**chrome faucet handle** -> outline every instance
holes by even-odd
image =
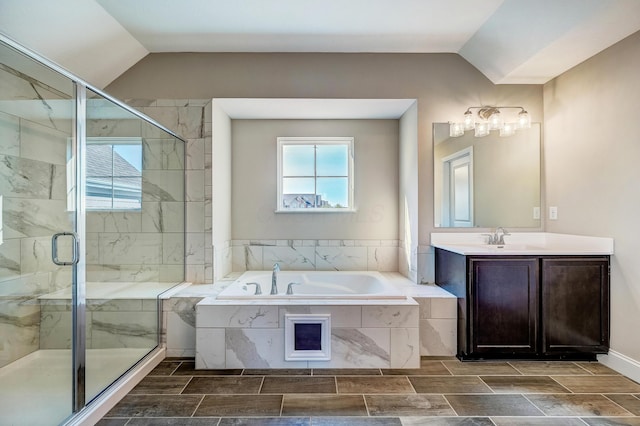
[[[496,236],[493,234],[480,234],[483,236],[489,237],[488,238],[487,244],[490,245],[496,244]]]
[[[262,293],[260,284],[255,282],[251,282],[246,284],[247,286],[251,285],[255,285],[256,286],[255,290],[254,295],[261,295]]]
[[[301,283],[297,282],[292,282],[288,284],[286,292],[287,295],[294,295],[292,286],[297,285],[301,285]]]

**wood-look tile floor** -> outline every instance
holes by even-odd
[[[423,358],[419,369],[338,369],[194,370],[194,360],[169,358],[162,362],[99,422],[101,426],[179,425],[189,426],[212,425],[220,426],[261,425],[275,426],[444,425],[552,425],[556,426],[575,425],[640,425],[640,385],[598,363],[580,362],[461,362],[455,359]]]

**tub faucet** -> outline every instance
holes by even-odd
[[[295,285],[299,285],[302,283],[296,282],[292,282],[288,284],[286,294],[289,295],[293,295],[293,286]]]
[[[247,286],[254,285],[256,286],[255,289],[254,295],[261,295],[262,293],[261,288],[259,283],[253,282],[251,282],[246,284]]]
[[[273,264],[272,277],[272,284],[270,294],[272,295],[276,295],[278,294],[277,283],[277,274],[280,270],[280,267],[278,263]]]
[[[504,236],[511,235],[502,227],[497,227],[494,233],[492,234],[481,234],[488,237],[488,241],[487,244],[492,245],[505,245]]]

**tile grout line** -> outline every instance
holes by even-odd
[[[206,395],[204,394],[202,394],[201,400],[199,402],[192,413],[192,414],[188,417],[193,418],[195,414],[199,408],[203,401]]]
[[[521,393],[520,395],[524,398],[534,407],[541,413],[541,415],[546,417],[548,416],[541,408],[528,398],[526,394]],[[548,394],[551,395],[553,394]]]
[[[371,417],[371,416],[368,405],[366,399],[365,394],[361,394],[361,396],[363,400],[365,408],[367,415],[367,417]]]
[[[446,403],[450,406],[452,410],[455,415],[455,416],[460,417],[460,416],[456,410],[450,402],[444,393],[440,395],[444,398]]]
[[[601,396],[610,401],[630,414],[630,415],[635,416],[635,415],[628,410],[623,406],[614,401],[608,397],[607,396],[606,394],[600,394]]]

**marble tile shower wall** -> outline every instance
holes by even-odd
[[[146,100],[132,99],[126,101],[127,104],[139,110],[182,137],[187,141],[185,170],[186,176],[186,243],[184,255],[186,263],[186,281],[194,283],[213,283],[213,250],[211,237],[212,219],[211,134],[211,100]],[[156,210],[151,213],[151,224],[163,223]],[[177,206],[174,212],[169,212],[162,209],[170,218],[178,210]],[[173,253],[177,256],[182,254]]]
[[[87,137],[111,137],[142,136],[142,203],[140,211],[109,211],[105,212],[89,211],[86,217],[87,255],[86,260],[87,282],[133,282],[146,281],[181,282],[184,274],[184,162],[183,142],[177,141],[140,120],[88,119],[87,124]],[[98,112],[94,102],[93,110],[97,116],[103,115]]]
[[[0,367],[39,349],[39,332],[40,310],[38,296],[68,286],[71,281],[69,268],[56,266],[51,261],[51,234],[65,230],[72,230],[70,217],[66,210],[66,148],[71,129],[71,121],[55,117],[64,117],[65,109],[71,110],[70,102],[55,103],[50,100],[69,99],[66,95],[56,92],[36,83],[27,81],[0,67],[0,89],[4,100],[20,100],[22,108],[20,115],[28,119],[12,114],[10,103],[3,104],[7,107],[0,112],[0,194],[2,198],[2,225],[3,241],[0,245]],[[50,104],[55,104],[56,110],[51,109]]]

